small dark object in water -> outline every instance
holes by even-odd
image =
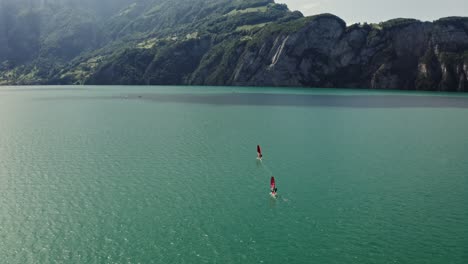
[[[138,96],[138,98],[142,98],[142,96]]]

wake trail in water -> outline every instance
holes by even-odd
[[[262,161],[261,162],[262,166],[269,174],[269,176],[272,176],[273,174],[272,170]]]

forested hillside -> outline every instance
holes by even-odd
[[[0,84],[175,84],[282,86],[332,87],[458,91],[468,91],[468,19],[459,17],[445,18],[432,22],[423,22],[411,19],[397,19],[377,24],[360,24],[348,25],[338,17],[328,14],[306,17],[299,12],[292,12],[284,4],[277,4],[271,0],[87,0],[1,0],[0,5]]]

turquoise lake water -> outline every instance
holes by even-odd
[[[167,87],[4,87],[0,88],[0,254],[2,263],[339,263],[468,263],[468,96],[448,94],[264,88]],[[275,201],[269,195],[269,182],[272,175],[276,177],[279,196]],[[264,155],[263,164],[256,160],[256,144],[262,145]]]

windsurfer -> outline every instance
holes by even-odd
[[[272,175],[271,179],[270,184],[271,195],[275,197],[276,197],[277,191],[275,179]]]
[[[263,156],[261,150],[260,145],[257,145],[257,159],[261,160]]]

